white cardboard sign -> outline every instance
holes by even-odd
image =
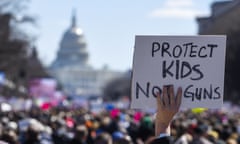
[[[192,108],[196,107],[215,108],[221,107],[223,102],[224,86],[225,57],[226,43],[226,36],[135,36],[135,46],[133,64],[132,86],[131,97],[132,97],[131,108],[142,109],[147,109],[156,108],[156,93],[162,91],[163,85],[174,85],[175,92],[178,87],[182,87],[183,92],[182,99],[181,108]]]

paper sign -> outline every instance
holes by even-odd
[[[182,99],[181,108],[192,108],[196,107],[213,108],[217,108],[221,107],[223,102],[224,86],[225,57],[226,43],[226,36],[136,36],[135,41],[135,46],[133,64],[132,87],[131,95],[132,97],[131,108],[146,109],[156,108],[156,93],[162,91],[162,86],[171,84],[174,85],[175,94],[178,87],[182,87],[183,92]]]

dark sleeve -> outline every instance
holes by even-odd
[[[158,138],[153,140],[150,144],[173,144],[173,140],[172,137],[164,137],[162,138]]]

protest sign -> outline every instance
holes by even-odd
[[[143,109],[156,108],[156,93],[160,92],[161,94],[163,85],[174,85],[175,93],[178,87],[182,87],[183,92],[181,108],[193,108],[197,107],[212,108],[220,108],[223,102],[224,84],[225,58],[226,42],[226,36],[136,36],[135,41],[135,46],[133,64],[133,70],[131,92],[132,101],[131,104],[131,108]]]

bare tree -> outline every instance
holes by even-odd
[[[19,87],[27,89],[27,85],[29,80],[32,76],[48,76],[44,70],[38,60],[36,52],[33,48],[33,39],[20,28],[20,25],[27,22],[34,23],[34,18],[24,14],[22,10],[25,9],[28,0],[1,0],[0,3],[0,71],[5,73],[8,80],[10,80],[15,86],[10,88],[4,86],[1,90],[1,94],[8,95],[26,95],[26,93],[19,93]]]

